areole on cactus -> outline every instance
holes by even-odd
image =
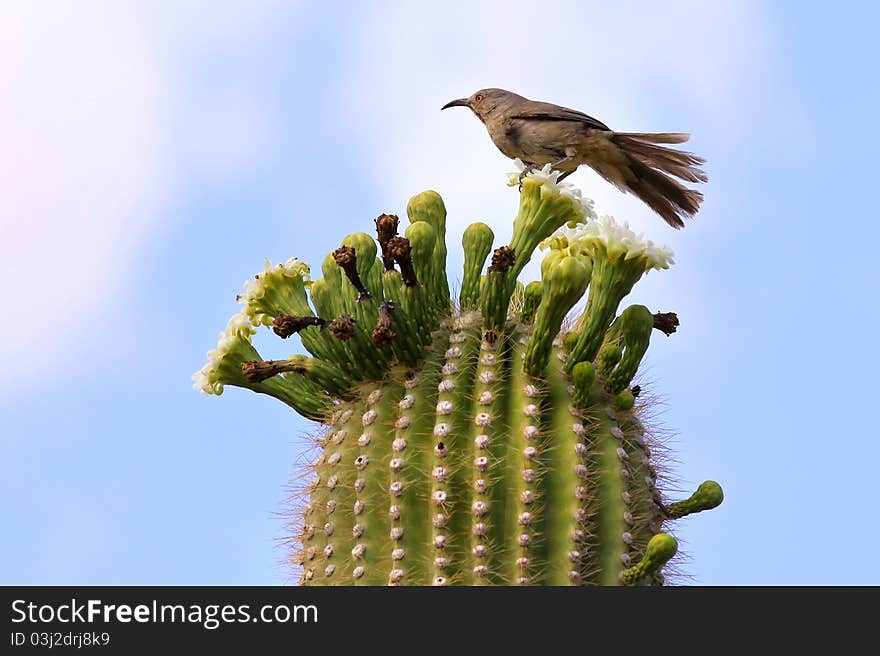
[[[658,486],[658,471],[651,452],[656,445],[642,418],[645,404],[632,384],[654,329],[674,333],[678,318],[636,304],[619,311],[623,299],[648,270],[669,268],[673,255],[606,217],[596,218],[590,202],[548,168],[510,178],[520,189],[520,204],[510,244],[496,248],[483,275],[495,236],[487,225],[477,222],[463,231],[464,267],[458,304],[451,300],[446,270],[446,211],[441,197],[431,190],[413,197],[407,205],[409,224],[401,237],[398,216],[383,214],[376,219],[377,240],[364,233],[352,233],[322,262],[322,277],[312,281],[308,266],[294,259],[265,269],[245,285],[241,311],[230,320],[206,366],[194,375],[196,389],[219,395],[227,384],[274,396],[306,417],[325,424],[293,556],[302,567],[301,583],[337,585],[583,585],[662,585],[662,568],[678,549],[675,539],[663,530],[671,520],[720,505],[724,494],[717,482],[705,481],[689,499],[667,504]],[[311,356],[297,355],[286,360],[264,361],[250,343],[258,326],[270,326],[281,339],[296,333]],[[541,264],[541,279],[524,286],[516,279],[539,246],[547,252]],[[586,293],[584,313],[572,321],[568,314]]]

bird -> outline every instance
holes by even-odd
[[[685,133],[638,133],[616,132],[600,121],[582,112],[547,102],[534,101],[504,89],[486,88],[475,92],[471,96],[450,101],[440,109],[467,107],[484,123],[493,142],[503,154],[512,159],[520,159],[527,167],[525,173],[548,164],[555,170],[563,172],[557,180],[564,179],[584,163],[621,191],[634,194],[675,229],[683,227],[684,221],[698,212],[703,196],[699,191],[687,188],[674,178],[693,183],[707,182],[708,177],[700,167],[705,163],[704,159],[691,153],[673,149],[659,144],[679,144],[688,141],[690,135]]]

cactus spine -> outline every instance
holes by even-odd
[[[590,202],[546,167],[523,177],[511,244],[496,248],[483,275],[494,237],[490,227],[477,222],[464,231],[465,264],[457,310],[450,299],[446,270],[446,211],[440,196],[431,190],[413,197],[406,208],[410,223],[401,237],[397,216],[382,214],[376,221],[377,243],[365,233],[350,234],[322,263],[322,277],[311,281],[308,266],[294,259],[266,269],[245,285],[241,311],[231,319],[207,365],[194,376],[197,389],[217,395],[229,384],[274,396],[301,414],[325,425],[294,556],[305,584],[514,585],[661,585],[663,567],[678,549],[675,539],[663,530],[671,520],[717,506],[724,496],[718,483],[707,481],[688,499],[668,504],[659,489],[651,436],[640,417],[644,406],[632,384],[655,328],[673,333],[678,319],[636,304],[619,311],[622,300],[648,270],[669,268],[672,253],[638,237],[608,217],[596,218]],[[298,355],[282,361],[263,361],[250,342],[257,326],[270,326],[281,339],[297,333],[311,356]],[[516,279],[539,245],[545,250],[541,279],[523,287]],[[565,319],[586,293],[586,310],[572,322]]]

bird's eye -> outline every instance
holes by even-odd
[[[477,94],[475,97],[475,101],[477,102],[481,102],[484,98],[485,97],[481,94]]]

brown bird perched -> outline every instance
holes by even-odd
[[[469,107],[485,125],[494,144],[508,157],[521,159],[531,169],[551,163],[551,168],[562,172],[560,180],[571,174],[582,164],[586,164],[623,192],[632,192],[674,228],[684,227],[683,217],[691,217],[698,211],[703,195],[698,191],[686,188],[674,178],[690,182],[707,182],[707,175],[698,167],[706,161],[693,154],[657,145],[684,143],[690,135],[679,133],[622,133],[613,131],[603,123],[581,112],[549,103],[533,101],[503,89],[487,88],[476,92],[469,97],[450,101],[442,109],[459,106]]]

